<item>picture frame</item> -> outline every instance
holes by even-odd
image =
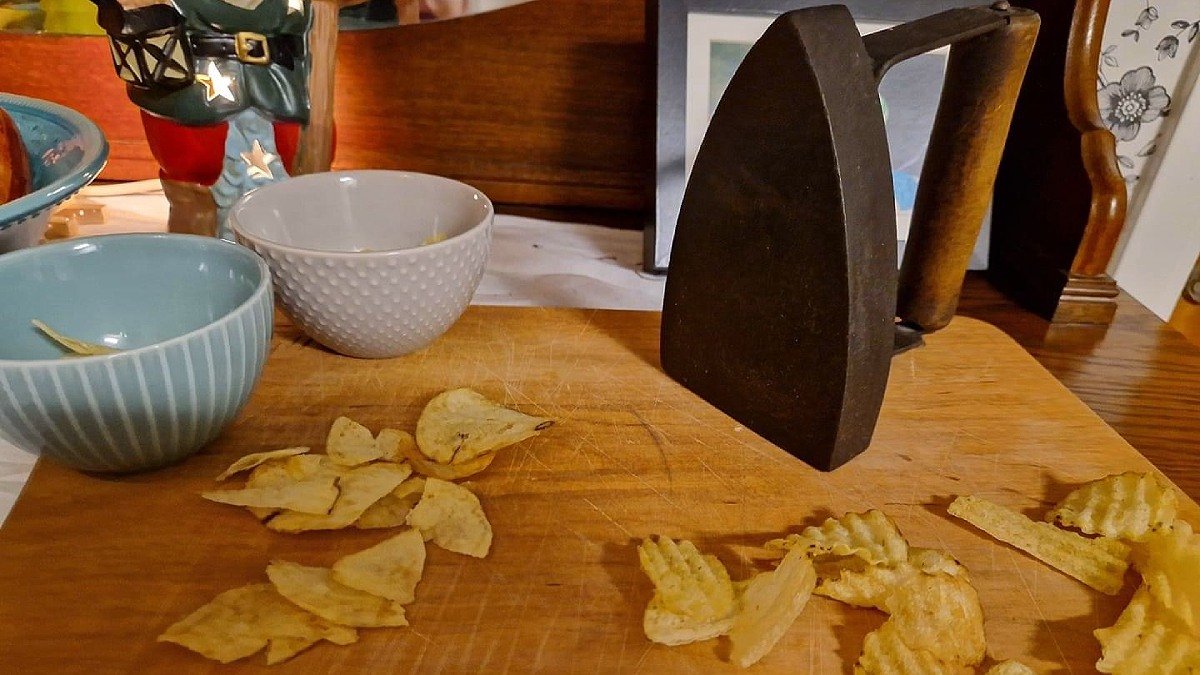
[[[829,4],[829,0],[647,0],[647,30],[655,50],[656,98],[655,186],[649,222],[645,226],[644,267],[647,272],[662,274],[667,272],[671,246],[689,172],[711,112],[741,59],[774,18],[786,11]],[[888,117],[889,145],[893,153],[893,175],[898,197],[898,237],[901,253],[908,222],[903,205],[910,210],[936,109],[947,52],[943,50],[931,60],[919,56],[892,69],[880,84]],[[865,34],[950,9],[984,4],[977,0],[842,0]],[[988,228],[986,223],[970,265],[975,269],[986,268]],[[901,93],[899,103],[920,101],[919,111],[905,106],[887,107],[888,89]],[[906,95],[912,86],[919,86],[921,94]],[[941,70],[935,79],[931,74],[939,62]]]

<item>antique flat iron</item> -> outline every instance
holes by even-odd
[[[999,160],[1039,24],[1036,14],[1000,2],[989,7],[955,9],[862,37],[845,6],[828,6],[792,11],[779,17],[749,52],[715,111],[692,171],[677,225],[664,302],[661,349],[663,370],[694,392],[778,446],[816,468],[831,471],[868,448],[878,418],[893,353],[921,344],[921,334],[945,327],[954,313],[970,256],[990,200]],[[894,197],[878,82],[894,63],[951,44],[944,87],[921,176],[904,260],[898,273]]]

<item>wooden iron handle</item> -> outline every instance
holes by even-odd
[[[1017,98],[1038,31],[1039,19],[1032,11],[1004,9],[1008,19],[1003,27],[952,44],[943,92],[920,179],[908,240],[899,276],[897,316],[903,322],[929,333],[947,325],[955,312],[969,260],[992,198],[993,186]]]

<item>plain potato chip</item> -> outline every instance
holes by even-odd
[[[1028,666],[1020,662],[1012,660],[1008,660],[994,665],[986,671],[985,675],[1036,675],[1035,671]]]
[[[391,492],[369,507],[355,522],[355,526],[360,529],[372,529],[398,527],[406,524],[407,515],[420,499],[424,490],[425,479],[418,477],[410,477],[404,481]]]
[[[1194,632],[1200,633],[1200,539],[1187,521],[1177,520],[1171,529],[1150,534],[1134,552],[1134,563],[1150,593],[1161,605]]]
[[[345,470],[338,481],[340,492],[328,514],[318,515],[299,512],[293,509],[284,511],[267,522],[268,528],[276,531],[293,533],[314,530],[340,529],[351,525],[372,505],[391,492],[411,474],[411,468],[406,465],[387,463],[376,463]]]
[[[344,416],[334,420],[327,437],[326,446],[326,454],[333,462],[345,466],[357,466],[381,458],[381,449],[376,443],[375,438],[366,427]]]
[[[35,328],[72,355],[79,356],[90,356],[116,354],[119,350],[110,347],[72,338],[58,332],[39,320],[33,319],[32,324]]]
[[[1101,592],[1111,595],[1119,593],[1123,585],[1130,552],[1129,546],[1115,539],[1103,538],[1089,539],[1075,533],[1059,529],[1047,523],[1033,521],[1013,510],[974,496],[968,495],[956,498],[949,508],[950,514],[971,524],[994,538],[1022,550],[1050,566]]]
[[[252,469],[244,487],[251,488],[258,488],[298,482],[325,473],[336,476],[327,470],[327,458],[317,455],[304,454],[280,459],[269,460]],[[262,521],[279,512],[279,508],[259,507],[246,507],[258,520]]]
[[[405,432],[385,429],[379,438],[383,438],[385,433],[389,433],[389,437],[385,441],[389,455],[384,456],[391,461],[406,461],[412,465],[415,472],[421,475],[448,481],[457,480],[477,474],[488,468],[496,457],[495,451],[477,457],[466,462],[453,464],[444,464],[433,461],[424,456],[417,447],[415,440]]]
[[[1134,541],[1140,541],[1151,533],[1167,527],[1175,520],[1178,505],[1176,492],[1151,474],[1128,472],[1090,482],[1074,490],[1047,514],[1046,520],[1062,526],[1077,528],[1085,533]]]
[[[416,447],[416,442],[412,435],[405,431],[385,427],[378,435],[375,440],[380,459],[400,463],[407,461],[413,453],[425,460]]]
[[[427,541],[431,540],[444,549],[480,558],[485,557],[489,552],[493,534],[478,498],[469,490],[463,486],[434,478],[427,478],[421,500],[409,513],[406,520],[407,524],[420,531]]]
[[[848,513],[840,518],[829,518],[820,527],[812,526],[805,528],[801,534],[793,534],[784,539],[769,541],[765,547],[778,550],[791,550],[799,548],[809,556],[833,554],[841,556],[850,555],[858,556],[873,564],[888,564],[906,561],[908,557],[907,543],[892,520],[879,510],[870,510],[863,513]]]
[[[281,483],[259,487],[247,487],[236,490],[218,490],[201,492],[201,496],[211,501],[231,505],[272,509],[284,509],[304,515],[327,514],[339,498],[339,490],[336,484],[337,480],[335,476],[315,476],[298,482]]]
[[[223,481],[235,474],[252,469],[268,461],[307,453],[310,449],[306,447],[296,447],[284,449],[250,454],[242,457],[235,462],[216,478],[217,481]]]
[[[639,560],[642,568],[654,585],[662,607],[665,611],[681,615],[695,621],[704,623],[722,620],[731,616],[736,608],[734,588],[726,569],[715,557],[701,554],[692,542],[684,540],[677,542],[667,537],[660,537],[656,540],[646,539],[638,547]]]
[[[731,643],[730,660],[737,666],[745,668],[757,662],[775,646],[805,607],[815,587],[816,573],[811,560],[800,550],[794,549],[787,554],[775,570],[756,575],[745,590],[741,600],[741,607],[734,619],[729,635]]]
[[[1200,667],[1200,640],[1153,597],[1146,587],[1141,587],[1112,627],[1097,629],[1094,633],[1102,647],[1102,659],[1095,664],[1098,671],[1104,673],[1126,673],[1131,675],[1146,673],[1173,673],[1196,672]]]
[[[426,556],[425,541],[418,530],[407,530],[372,547],[339,559],[332,567],[332,578],[337,582],[349,587],[404,604],[412,602],[415,598],[415,589],[422,576]]]
[[[353,628],[328,622],[300,608],[284,599],[271,584],[253,584],[223,592],[207,604],[170,627],[158,637],[158,641],[173,642],[211,659],[226,663],[252,655],[269,644],[268,664],[277,663],[293,656],[321,639],[344,645],[357,641],[357,633]]]
[[[463,463],[529,438],[553,424],[552,420],[534,417],[500,406],[475,391],[463,388],[443,392],[429,402],[419,418],[416,431],[417,445],[425,456],[441,464]]]
[[[331,570],[327,568],[305,566],[295,563],[283,561],[274,561],[267,567],[267,575],[279,594],[299,607],[329,621],[346,626],[363,627],[408,626],[403,607],[400,603],[345,586],[333,580]]]
[[[913,649],[902,637],[896,624],[889,619],[878,629],[867,634],[863,643],[863,650],[854,671],[866,675],[957,675],[971,672],[970,668],[959,666],[941,661],[928,651]]]
[[[983,615],[976,591],[964,577],[939,574],[918,574],[909,579],[886,598],[885,607],[901,638],[915,650],[928,652],[940,661],[956,665],[974,666],[982,662],[986,650]]]

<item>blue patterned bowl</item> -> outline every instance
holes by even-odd
[[[268,351],[274,321],[270,270],[251,250],[213,238],[171,234],[106,235],[62,242],[0,256],[0,288],[5,288],[5,300],[0,305],[0,437],[26,450],[53,458],[85,471],[123,472],[160,467],[189,456],[214,439],[239,413],[257,383]],[[107,356],[64,357],[62,351],[32,327],[34,318],[71,337],[124,350]]]
[[[53,208],[67,199],[94,180],[107,162],[109,147],[103,135],[94,123],[71,109],[41,100],[0,93],[0,106],[14,119],[29,157],[33,176],[33,193],[0,205],[0,254],[35,245],[44,234]]]

